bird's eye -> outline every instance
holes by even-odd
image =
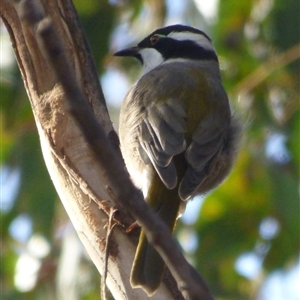
[[[150,37],[150,41],[151,45],[154,45],[159,41],[160,37],[161,36],[156,35],[154,35]]]

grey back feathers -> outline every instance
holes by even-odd
[[[204,62],[180,61],[170,62],[157,67],[142,77],[133,88],[125,100],[122,109],[124,115],[129,110],[131,114],[120,120],[120,127],[124,133],[121,136],[121,146],[131,139],[132,145],[127,149],[122,150],[126,160],[133,160],[137,168],[136,173],[141,175],[148,165],[153,165],[157,173],[167,188],[171,189],[180,184],[178,192],[182,200],[187,200],[201,189],[201,193],[205,193],[211,188],[212,182],[207,176],[210,167],[215,169],[212,173],[216,176],[218,167],[224,173],[228,174],[230,167],[225,167],[216,162],[221,160],[228,149],[223,146],[227,140],[232,138],[230,119],[230,111],[226,94],[221,84],[218,67]],[[188,124],[187,105],[192,101],[197,107],[197,103],[204,101],[217,108],[214,112],[207,115],[200,113],[197,127],[189,141],[185,138]],[[182,180],[178,183],[178,175],[174,164],[173,157],[183,152],[187,162],[187,168]],[[224,174],[215,180],[214,188],[224,179]],[[201,86],[202,83],[209,84],[205,95]],[[198,79],[193,77],[198,74]],[[231,147],[233,143],[227,143]],[[142,177],[138,176],[137,181]]]

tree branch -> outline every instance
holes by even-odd
[[[109,122],[105,122],[99,116],[107,118],[107,112],[104,104],[100,106],[101,114],[95,113],[93,105],[87,104],[91,98],[81,80],[83,75],[79,58],[66,49],[66,41],[62,42],[61,35],[65,30],[66,24],[62,24],[55,14],[45,17],[42,8],[38,6],[34,0],[21,1],[20,10],[21,26],[24,31],[27,44],[34,45],[34,49],[28,48],[28,52],[33,50],[36,57],[32,60],[32,65],[22,66],[24,60],[21,56],[23,52],[15,51],[21,54],[18,61],[30,97],[41,138],[42,148],[47,165],[55,185],[82,241],[88,247],[88,251],[100,272],[103,270],[98,263],[97,255],[101,255],[101,264],[104,259],[97,249],[100,245],[86,237],[82,228],[90,227],[97,231],[102,229],[94,210],[89,210],[93,205],[83,204],[84,209],[88,211],[88,223],[83,216],[78,216],[78,210],[71,199],[66,202],[62,199],[78,197],[74,191],[81,192],[80,202],[86,196],[96,202],[100,207],[111,206],[115,203],[119,208],[123,207],[138,221],[145,230],[148,239],[163,258],[175,279],[185,299],[209,300],[213,299],[204,281],[194,268],[188,264],[176,243],[172,238],[168,229],[156,216],[143,200],[140,192],[132,185],[120,154],[113,145],[108,137],[116,137]],[[130,292],[132,296],[126,296],[130,299],[144,299],[145,295],[139,297],[138,290],[132,292],[128,286],[129,276],[121,281],[126,288],[120,287],[120,282],[116,282],[112,274],[108,274],[108,284],[114,295],[114,289],[121,290],[116,299],[125,299],[125,293]],[[70,133],[69,123],[72,123],[72,140],[77,143],[73,146],[66,141],[66,133]],[[61,186],[62,182],[56,180],[55,176],[62,177],[73,190],[67,189]],[[162,294],[170,300],[170,295],[164,290],[161,295],[159,290],[152,299],[162,299]],[[38,79],[40,73],[51,80],[46,85]],[[1,5],[1,16],[4,16],[7,25],[11,24],[5,17],[3,13],[5,5],[9,6],[7,2]],[[120,229],[112,235],[117,239],[126,240],[120,233]],[[104,99],[98,87],[96,98],[92,98],[92,104],[100,97]],[[39,112],[35,106],[41,98],[44,100]],[[78,148],[80,144],[84,149],[78,157]],[[95,177],[90,175],[91,170],[86,168],[92,166]],[[20,41],[15,40],[16,48],[21,47]],[[80,161],[83,156],[88,156],[88,161]],[[67,12],[66,3],[58,1],[58,5],[64,5]],[[77,217],[82,221],[77,228],[78,222]],[[48,58],[45,66],[44,56]],[[106,201],[98,202],[104,197]],[[49,125],[54,119],[56,123]],[[16,32],[11,28],[11,34]],[[46,114],[51,110],[51,116]],[[94,216],[98,222],[94,223]],[[59,109],[54,106],[59,104]],[[122,214],[127,214],[121,209]],[[96,214],[102,214],[100,210]],[[85,172],[89,171],[87,176]]]

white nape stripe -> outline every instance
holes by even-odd
[[[180,41],[185,40],[189,40],[193,41],[205,49],[210,50],[215,52],[215,49],[210,41],[203,35],[202,34],[185,31],[183,32],[172,32],[167,36]]]
[[[143,74],[145,74],[147,73],[159,65],[164,61],[163,57],[160,53],[160,52],[153,48],[143,48],[145,49],[141,49],[139,52],[142,57],[143,61]]]

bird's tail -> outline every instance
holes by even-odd
[[[131,285],[134,287],[141,287],[146,291],[148,295],[152,295],[160,285],[165,266],[163,260],[153,247],[149,244],[143,230],[142,231],[139,240],[131,273]],[[153,180],[149,189],[147,197],[147,202],[168,227],[172,233],[173,232],[181,201],[178,194],[177,188],[172,190],[168,190],[157,175]]]

